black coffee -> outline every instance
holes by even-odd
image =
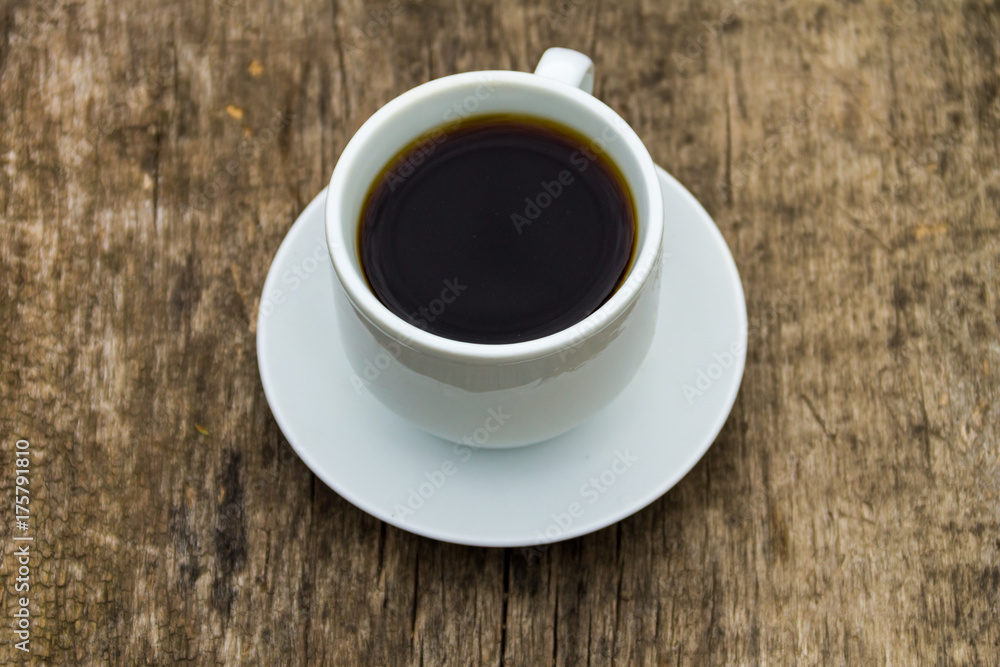
[[[593,313],[614,293],[627,272],[635,244],[636,226],[633,199],[618,168],[593,142],[551,122],[520,116],[490,116],[467,120],[439,130],[410,145],[390,161],[370,189],[362,210],[359,240],[362,268],[375,295],[393,312],[413,324],[439,336],[467,342],[499,344],[536,339],[570,327]]]

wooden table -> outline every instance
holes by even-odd
[[[985,0],[613,2],[602,0],[490,2],[136,1],[0,1],[0,434],[3,496],[0,660],[72,664],[645,664],[997,664],[1000,659],[1000,382],[1000,166],[1000,6]],[[742,274],[750,314],[749,355],[740,397],[719,439],[698,466],[666,496],[617,526],[555,546],[530,563],[515,550],[466,548],[415,537],[371,518],[324,486],[295,455],[275,424],[261,389],[255,355],[255,319],[264,276],[281,239],[305,204],[324,186],[345,143],[378,106],[419,83],[454,72],[494,68],[531,70],[545,47],[579,48],[597,62],[596,93],[631,122],[654,156],[702,201],[727,239]],[[30,656],[15,648],[17,549],[30,544]],[[29,531],[14,524],[17,439],[30,443]]]

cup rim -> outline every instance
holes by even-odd
[[[483,70],[450,75],[427,82],[399,95],[376,111],[359,129],[345,147],[333,171],[325,205],[325,223],[327,246],[336,275],[349,300],[360,314],[388,336],[407,346],[435,356],[473,362],[504,363],[542,357],[570,348],[604,329],[634,302],[652,274],[659,257],[663,231],[663,203],[655,167],[646,147],[624,119],[599,99],[571,85],[530,73],[504,70]],[[351,196],[346,189],[350,166],[386,124],[400,120],[409,105],[425,97],[473,82],[511,84],[557,93],[572,103],[581,104],[598,113],[611,123],[638,161],[641,172],[641,183],[647,202],[648,219],[637,221],[646,231],[642,245],[637,248],[627,277],[608,300],[586,318],[563,330],[540,338],[513,343],[491,344],[465,342],[438,336],[408,322],[391,311],[373,294],[360,270],[354,267],[349,250],[341,241],[340,229],[344,222],[336,212],[342,197]],[[638,184],[629,182],[635,196]]]

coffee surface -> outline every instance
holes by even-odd
[[[372,290],[384,305],[410,323],[442,337],[476,343],[501,344],[536,339],[565,329],[588,317],[613,294],[627,272],[635,244],[636,226],[633,199],[616,165],[590,141],[554,123],[519,116],[496,116],[473,119],[436,131],[402,150],[386,167],[373,184],[362,208],[359,242],[362,267]]]

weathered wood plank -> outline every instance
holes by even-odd
[[[1000,450],[997,443],[1000,341],[1000,5],[983,0],[862,3],[652,2],[357,2],[67,3],[0,3],[0,461],[0,493],[14,498],[13,442],[26,437],[32,446],[32,657],[44,663],[541,664],[996,663],[1000,658]],[[415,537],[372,519],[323,486],[294,455],[272,419],[257,377],[254,338],[259,291],[275,249],[298,213],[323,186],[347,139],[378,107],[415,84],[452,72],[488,68],[529,69],[552,44],[585,50],[598,64],[597,94],[632,122],[656,160],[683,181],[714,216],[740,266],[750,310],[750,348],[743,389],[727,425],[706,458],[668,495],[615,527],[537,552],[464,548]],[[0,521],[0,607],[9,620],[16,606],[12,524]],[[0,640],[0,661],[21,660],[9,623]]]

